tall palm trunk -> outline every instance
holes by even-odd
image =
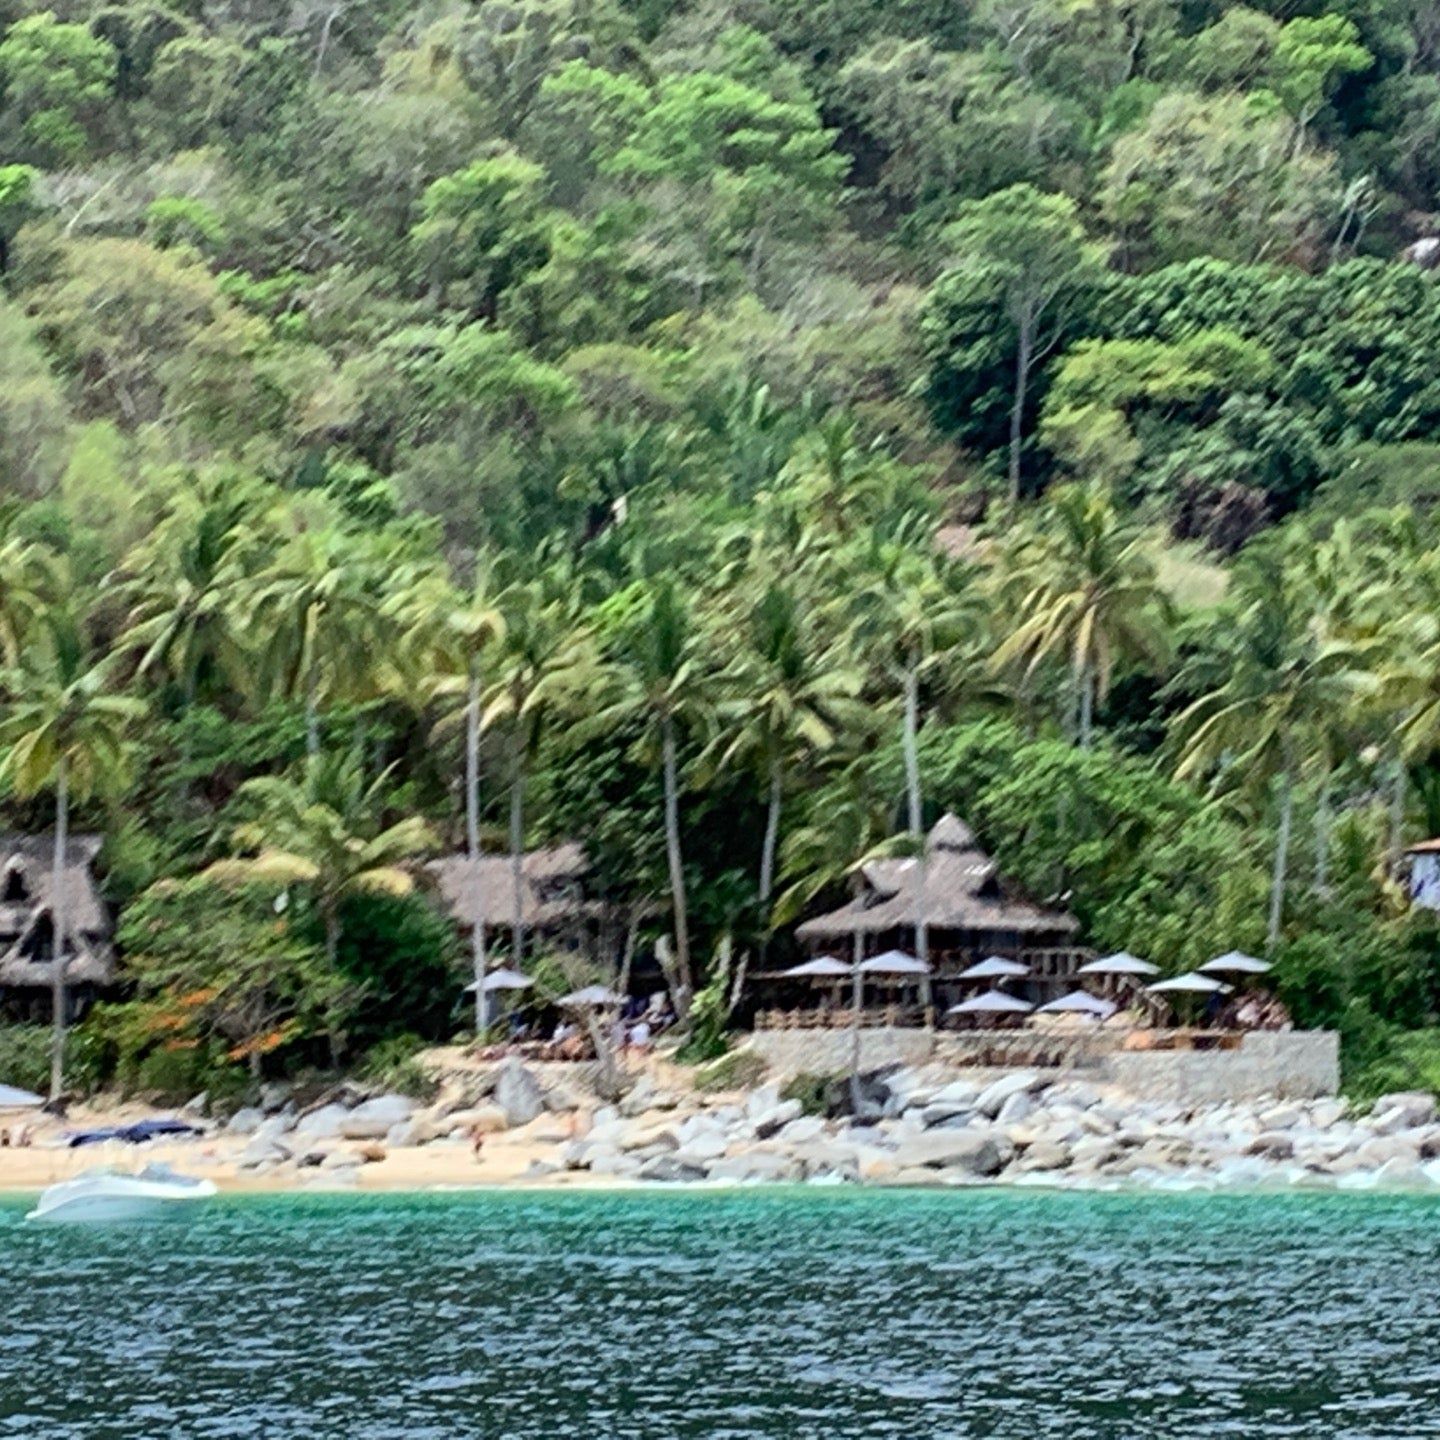
[[[769,922],[769,902],[772,893],[783,795],[783,765],[778,755],[772,758],[770,766],[766,822],[759,875],[759,899],[767,929]]]
[[[320,754],[320,740],[318,702],[318,694],[319,684],[316,663],[312,660],[307,667],[305,691],[306,752],[309,759],[317,759]]]
[[[671,887],[675,934],[677,971],[681,985],[686,991],[685,999],[687,1007],[693,991],[689,938],[687,904],[680,836],[676,744],[673,718],[667,714],[662,721],[662,761],[666,852]]]
[[[67,842],[69,797],[68,784],[68,761],[63,751],[56,761],[56,813],[51,885],[52,961],[52,1036],[50,1100],[57,1100],[63,1092],[67,1012],[66,959],[65,954],[68,929],[64,885]]]
[[[916,958],[929,965],[928,932],[925,910],[927,898],[927,860],[918,756],[918,667],[913,663],[906,668],[904,686],[904,730],[903,743],[906,780],[908,825],[919,846],[914,923]],[[930,979],[927,973],[921,980],[922,1002],[926,1012],[927,1025],[932,1018]]]
[[[477,1036],[486,1024],[487,998],[483,990],[483,982],[488,966],[486,926],[483,889],[479,882],[480,843],[479,838],[479,803],[480,682],[478,670],[473,661],[470,668],[466,713],[465,764],[467,854],[475,879],[475,910],[472,916],[472,953],[475,990],[475,1025]]]
[[[1092,665],[1087,661],[1081,665],[1079,673],[1079,699],[1078,744],[1080,749],[1087,750],[1091,747],[1093,732],[1093,716],[1096,688],[1095,674]]]
[[[860,1081],[861,1051],[861,1030],[860,1026],[863,998],[863,978],[859,967],[863,958],[863,941],[861,932],[857,929],[853,932],[852,945],[852,992],[850,1094],[852,1114],[859,1119],[861,1104]]]
[[[524,787],[523,742],[517,731],[513,744],[510,796],[509,832],[512,896],[512,950],[513,962],[518,970],[523,958],[525,940],[523,874],[524,812]]]
[[[1023,318],[1019,327],[1015,377],[1010,422],[1008,466],[1009,502],[1012,512],[1018,507],[1021,487],[1021,462],[1025,405],[1034,345],[1034,321],[1028,315]]]
[[[1279,821],[1274,861],[1267,932],[1267,951],[1273,952],[1279,942],[1283,912],[1284,894],[1293,816],[1293,788],[1290,767],[1287,763],[1279,775],[1280,797]]]
[[[1331,817],[1331,773],[1328,767],[1322,777],[1317,799],[1314,824],[1314,841],[1315,847],[1313,889],[1316,895],[1328,899],[1329,891],[1328,873],[1329,869]]]

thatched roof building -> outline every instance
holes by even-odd
[[[521,919],[528,932],[536,934],[552,933],[603,916],[606,906],[586,896],[584,883],[590,868],[583,847],[569,842],[560,846],[524,853],[521,864]],[[484,855],[474,861],[461,852],[432,862],[428,867],[451,914],[461,929],[471,929],[478,914],[490,931],[509,932],[515,912],[514,872],[509,855]]]
[[[51,987],[54,927],[53,906],[53,836],[5,833],[0,834],[0,986],[18,989]],[[105,986],[113,982],[115,966],[109,915],[91,869],[103,842],[99,835],[79,834],[67,838],[62,879],[66,937],[66,980],[71,985]]]
[[[799,925],[797,935],[806,945],[836,948],[860,933],[867,951],[910,944],[918,920],[923,916],[934,960],[970,960],[1029,951],[1070,948],[1079,923],[1066,912],[1043,908],[1014,895],[1002,882],[995,863],[979,846],[969,827],[954,814],[945,814],[927,836],[925,866],[914,857],[873,861],[860,868],[857,894],[847,905]]]

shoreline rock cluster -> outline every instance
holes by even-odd
[[[246,1139],[235,1161],[244,1173],[316,1170],[331,1184],[355,1179],[361,1166],[405,1147],[470,1143],[474,1134],[520,1130],[540,1148],[526,1181],[574,1170],[617,1182],[676,1184],[848,1183],[883,1186],[1017,1185],[1086,1188],[1218,1189],[1311,1187],[1345,1189],[1387,1188],[1440,1191],[1440,1121],[1434,1096],[1422,1092],[1385,1096],[1362,1116],[1339,1098],[1190,1106],[1134,1099],[1087,1081],[1029,1070],[975,1077],[962,1072],[900,1068],[864,1079],[859,1115],[815,1116],[772,1081],[737,1097],[662,1090],[646,1075],[618,1103],[599,1106],[511,1061],[468,1094],[452,1092],[428,1107],[399,1095],[340,1097],[302,1112],[275,1094],[270,1104],[236,1112],[224,1132]]]
[[[1434,1096],[1416,1093],[1383,1097],[1367,1116],[1352,1115],[1344,1100],[1279,1101],[1189,1107],[1122,1097],[1085,1082],[1023,1071],[988,1080],[900,1070],[867,1083],[867,1114],[830,1120],[802,1114],[799,1101],[784,1099],[774,1083],[752,1091],[745,1100],[678,1116],[647,1112],[632,1118],[615,1107],[598,1111],[588,1135],[564,1146],[558,1159],[568,1168],[637,1181],[693,1183],[852,1183],[895,1186],[1042,1185],[1066,1188],[1144,1187],[1190,1189],[1311,1186],[1356,1189],[1381,1187],[1440,1190],[1440,1132]]]

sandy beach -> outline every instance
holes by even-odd
[[[242,1168],[238,1160],[248,1143],[245,1137],[225,1135],[133,1145],[118,1140],[69,1149],[62,1140],[65,1131],[127,1123],[173,1112],[132,1104],[106,1108],[73,1110],[66,1122],[34,1121],[32,1143],[26,1148],[0,1148],[0,1192],[31,1193],[100,1165],[131,1169],[152,1162],[166,1163],[185,1173],[210,1178],[222,1191],[267,1192],[311,1189],[414,1190],[476,1186],[517,1186],[557,1188],[593,1188],[628,1183],[619,1178],[565,1170],[536,1175],[531,1166],[553,1160],[558,1147],[571,1138],[566,1121],[549,1115],[518,1129],[487,1135],[481,1156],[477,1160],[469,1144],[445,1141],[386,1151],[382,1160],[367,1160],[378,1148],[364,1143],[337,1143],[333,1150],[360,1161],[356,1169],[276,1169],[261,1173]]]

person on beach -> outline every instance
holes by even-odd
[[[472,1157],[477,1164],[483,1160],[483,1150],[485,1142],[485,1132],[478,1123],[471,1127],[471,1139]]]

